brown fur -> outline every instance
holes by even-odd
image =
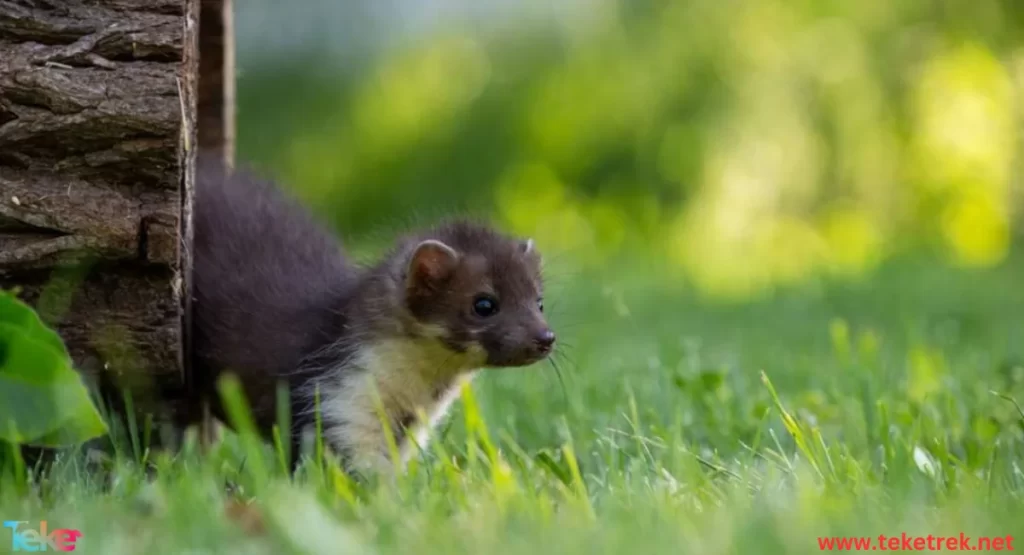
[[[319,389],[326,439],[352,468],[386,468],[390,463],[376,408],[382,406],[401,443],[403,458],[410,453],[410,431],[415,431],[420,442],[456,396],[458,386],[482,367],[521,366],[540,361],[550,352],[552,337],[539,305],[542,292],[541,260],[531,241],[519,240],[473,222],[451,222],[402,238],[379,263],[363,269],[347,260],[335,238],[303,209],[271,185],[246,173],[226,174],[221,167],[203,159],[197,179],[193,299],[194,367],[218,417],[224,415],[213,394],[215,379],[226,370],[239,375],[260,427],[267,432],[274,421],[277,383],[289,384],[296,433],[312,421],[314,392]],[[494,316],[480,317],[473,308],[480,295],[489,295],[499,306]],[[430,422],[419,422],[416,414],[426,414]]]

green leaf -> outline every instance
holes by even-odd
[[[556,460],[551,451],[547,449],[542,449],[534,455],[534,460],[545,468],[561,482],[568,486],[572,485],[573,480],[571,471],[566,463],[560,457]]]
[[[57,447],[80,443],[107,433],[106,426],[92,402],[80,375],[72,368],[72,361],[59,335],[43,323],[33,309],[9,293],[0,291],[0,441],[46,447]]]
[[[32,308],[18,300],[14,295],[4,291],[0,291],[0,325],[6,324],[18,329],[27,334],[37,341],[42,341],[57,351],[62,356],[71,358],[60,336],[43,322]]]

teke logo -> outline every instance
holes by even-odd
[[[48,526],[46,521],[41,521],[38,531],[21,525],[29,523],[26,521],[3,521],[3,527],[12,529],[12,551],[17,552],[21,551],[32,552],[59,551],[67,552],[74,551],[76,547],[75,543],[83,535],[79,530],[69,529],[56,529],[48,534]]]

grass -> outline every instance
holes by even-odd
[[[1024,536],[1024,415],[1013,399],[1024,400],[1024,259],[987,271],[954,271],[928,260],[907,260],[891,263],[865,282],[806,284],[750,303],[725,305],[703,300],[653,267],[630,263],[628,271],[584,273],[558,281],[546,297],[562,342],[557,374],[551,365],[488,373],[473,385],[425,456],[397,480],[360,484],[347,479],[330,461],[308,461],[291,480],[272,447],[233,435],[202,456],[190,441],[177,456],[126,449],[104,463],[69,452],[49,473],[34,476],[29,488],[9,477],[0,481],[0,517],[82,530],[79,553],[426,553],[814,553],[822,536]],[[0,529],[0,552],[9,548],[9,530]]]

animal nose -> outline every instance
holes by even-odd
[[[549,329],[546,329],[538,334],[535,339],[536,345],[544,352],[550,351],[556,341],[556,337],[553,331]]]

